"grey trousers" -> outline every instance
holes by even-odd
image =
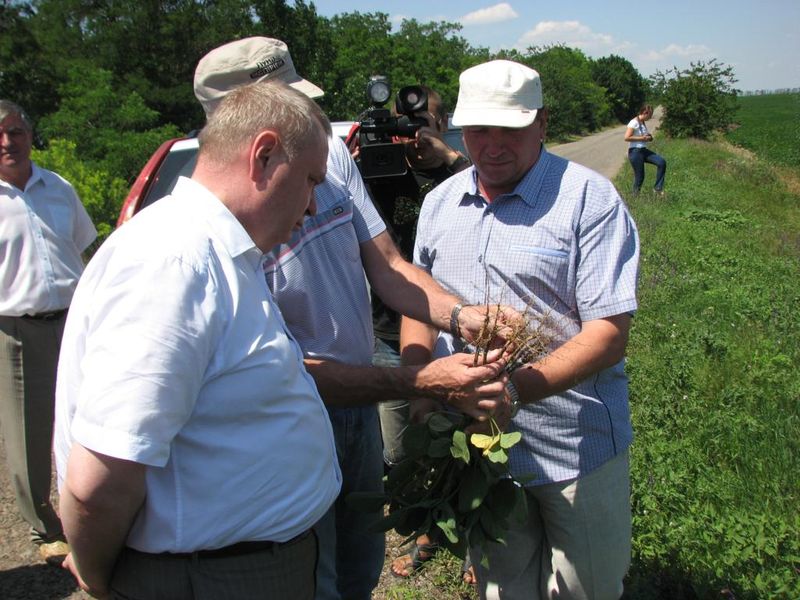
[[[313,600],[315,591],[315,572],[317,556],[317,541],[312,531],[285,544],[277,544],[273,548],[238,556],[205,558],[196,554],[178,557],[169,555],[143,553],[124,548],[118,560],[111,581],[111,598],[117,600]]]
[[[8,465],[18,507],[24,520],[30,524],[36,541],[53,541],[63,535],[60,521],[50,501],[52,440],[53,430],[56,370],[65,319],[63,315],[53,320],[37,320],[24,317],[0,317],[0,430],[4,439]]]

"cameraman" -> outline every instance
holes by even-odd
[[[415,231],[419,209],[426,194],[441,182],[470,165],[470,161],[460,153],[447,145],[442,136],[449,129],[447,112],[439,94],[431,88],[420,85],[420,89],[427,94],[427,110],[421,110],[406,115],[428,123],[417,130],[415,137],[399,137],[394,140],[405,145],[405,158],[409,168],[405,175],[370,178],[365,180],[371,196],[396,244],[407,259],[413,255]],[[400,315],[387,306],[374,292],[371,296],[375,337],[375,352],[372,363],[376,366],[400,366],[399,343],[399,331]],[[409,420],[409,402],[404,399],[383,401],[378,405],[384,449],[384,461],[391,467],[403,459],[401,436]],[[359,151],[351,145],[353,157],[358,157]],[[396,106],[393,110],[394,116],[398,116]]]
[[[450,147],[443,139],[443,135],[448,129],[448,115],[440,95],[430,87],[420,85],[420,89],[428,95],[427,110],[416,111],[406,116],[423,120],[428,124],[418,129],[414,138],[397,138],[405,147],[405,157],[409,168],[405,175],[365,179],[365,183],[395,242],[406,258],[412,257],[419,209],[427,193],[452,175],[470,166],[471,162],[459,152]],[[371,296],[375,337],[374,365],[387,367],[400,365],[399,342],[400,315],[387,306],[374,292]],[[411,406],[407,399],[385,400],[378,404],[384,452],[384,462],[391,467],[403,460],[402,433],[413,418]],[[394,560],[391,569],[396,576],[407,577],[435,554],[437,541],[421,535],[408,553]],[[423,409],[421,403],[414,403],[413,413]]]

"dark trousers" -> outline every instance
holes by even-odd
[[[657,166],[656,178],[654,189],[657,191],[663,191],[666,168],[666,162],[664,158],[652,151],[646,148],[630,148],[628,152],[628,157],[634,172],[634,180],[633,189],[634,193],[639,193],[645,177],[645,163],[649,163]]]
[[[199,552],[188,555],[148,554],[125,548],[118,559],[111,581],[112,599],[120,600],[313,600],[315,592],[315,572],[317,557],[317,541],[312,531],[285,544],[276,544],[270,548],[236,556],[206,557]]]
[[[53,541],[63,535],[61,524],[50,502],[52,443],[57,362],[65,320],[65,313],[55,318],[39,319],[32,318],[0,316],[0,430],[4,439],[10,476],[21,515],[32,528],[35,542]]]

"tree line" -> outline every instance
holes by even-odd
[[[0,6],[0,95],[23,105],[37,124],[37,158],[72,180],[90,178],[92,188],[106,188],[100,195],[96,189],[82,195],[94,218],[112,225],[125,190],[160,142],[201,127],[205,118],[191,87],[197,61],[208,51],[231,40],[256,35],[278,38],[287,43],[298,72],[327,92],[319,103],[332,120],[354,120],[367,108],[366,85],[371,75],[387,75],[395,88],[421,82],[439,91],[447,107],[454,107],[460,71],[493,58],[516,60],[536,69],[542,76],[545,102],[550,111],[548,135],[552,140],[590,133],[615,122],[627,122],[655,89],[626,58],[613,55],[593,60],[578,49],[558,45],[492,53],[486,48],[472,46],[461,36],[459,23],[406,20],[394,32],[387,13],[348,12],[328,18],[317,14],[314,2],[277,0],[38,0],[25,2],[6,0]],[[662,73],[657,91],[663,95],[673,77]]]

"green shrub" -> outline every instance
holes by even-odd
[[[733,86],[736,81],[731,67],[725,66],[714,59],[706,63],[691,63],[691,68],[680,71],[676,69],[662,73],[658,72],[653,76],[654,86],[660,94],[660,100],[666,111],[660,127],[671,137],[694,137],[707,140],[715,131],[724,129],[732,123],[736,107],[736,91]]]

